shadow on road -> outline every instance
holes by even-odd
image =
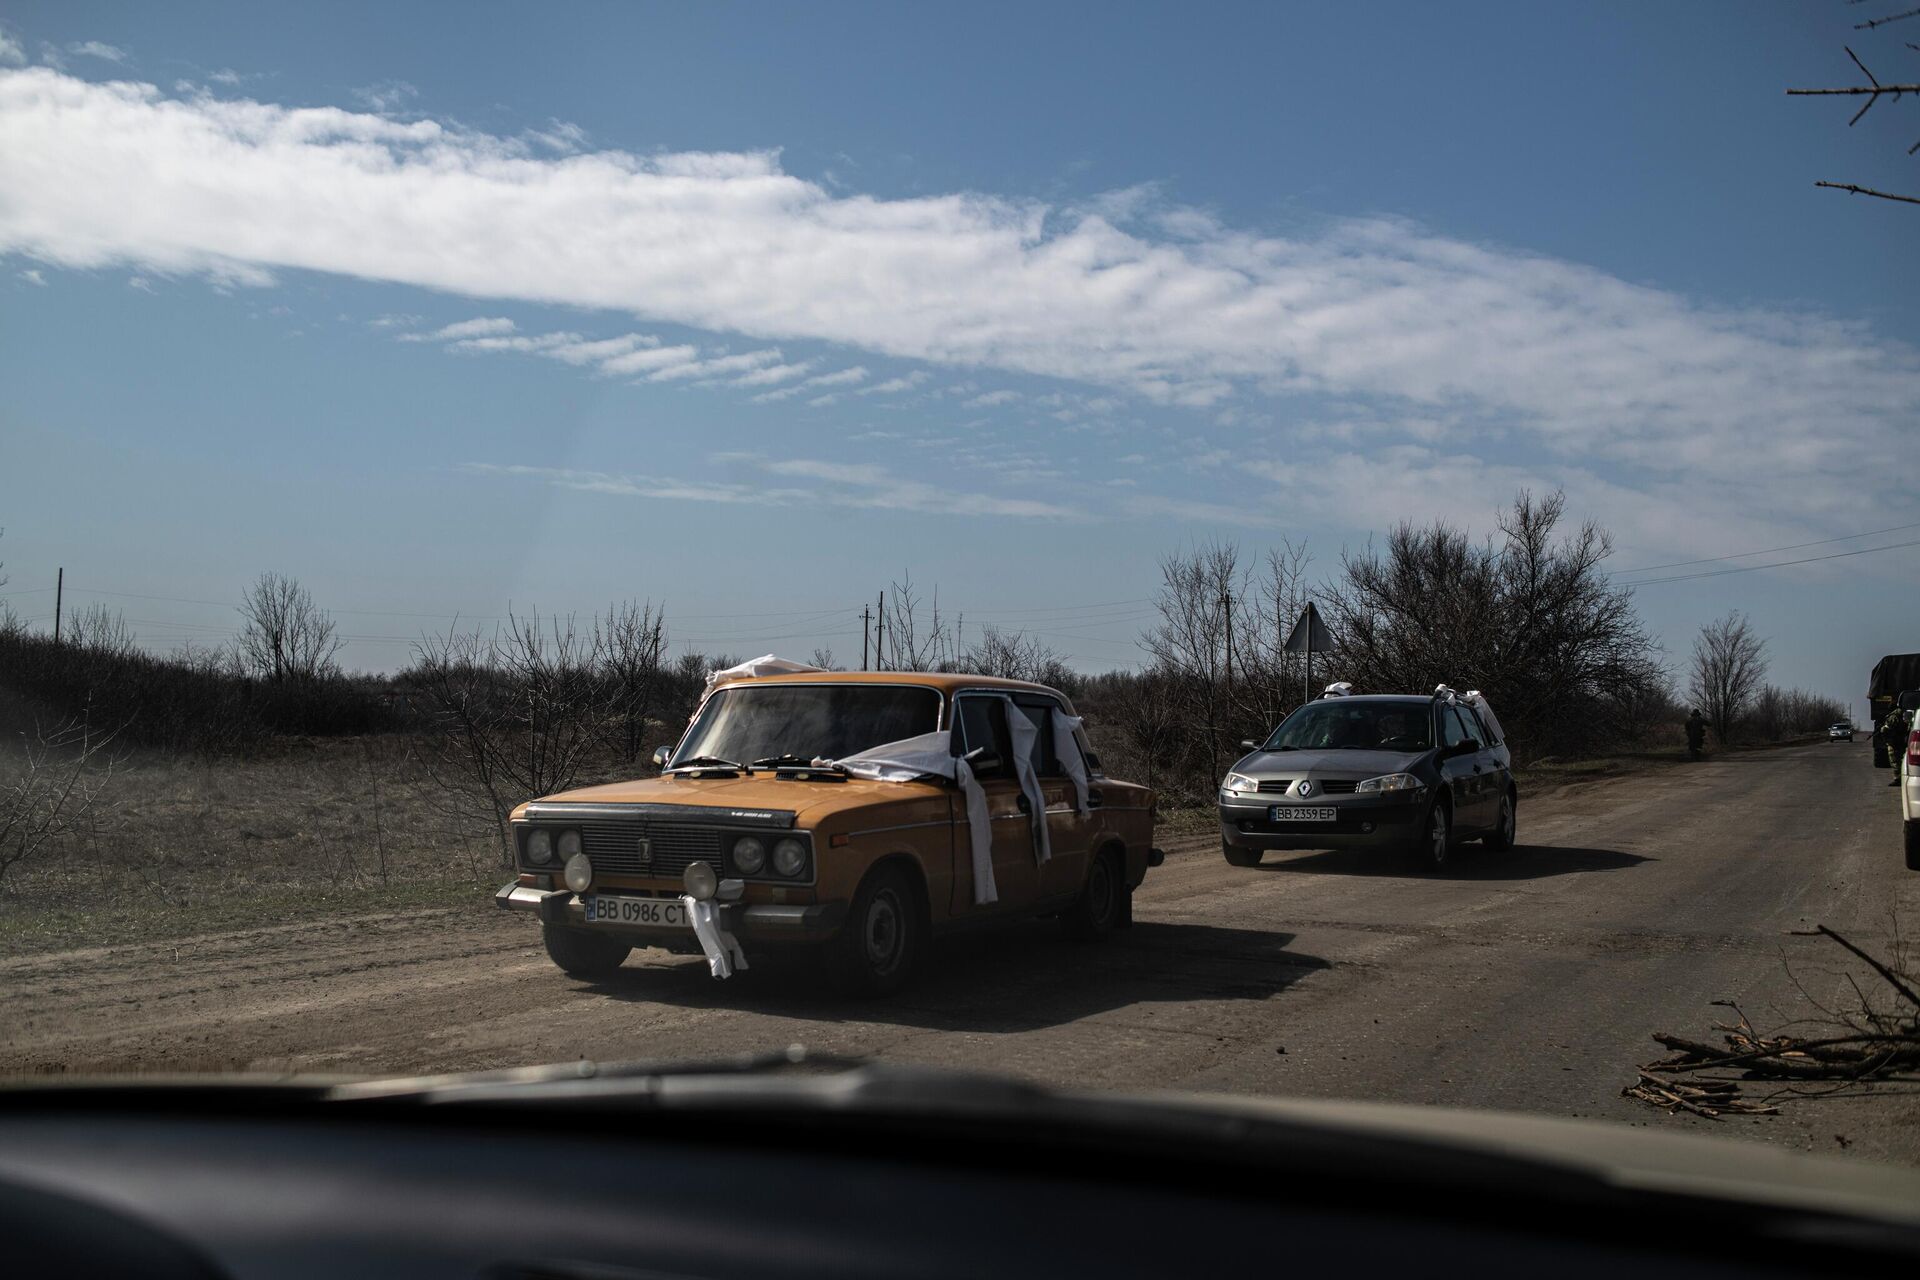
[[[1455,849],[1443,870],[1423,867],[1408,855],[1383,854],[1375,851],[1331,850],[1304,854],[1268,852],[1258,870],[1274,873],[1302,873],[1466,881],[1517,881],[1588,872],[1626,869],[1656,859],[1616,850],[1580,847],[1518,844],[1511,849],[1499,852],[1472,845]]]
[[[996,931],[943,939],[934,944],[915,987],[884,1000],[859,1000],[834,994],[831,976],[816,959],[800,955],[771,956],[759,966],[720,984],[710,977],[704,960],[692,959],[669,966],[627,967],[611,980],[592,986],[597,995],[619,1000],[702,1008],[722,1008],[798,1020],[892,1024],[932,1030],[998,1034],[1034,1030],[1073,1022],[1091,1015],[1152,1002],[1266,999],[1330,963],[1322,958],[1288,950],[1295,934],[1204,925],[1141,921],[1099,943],[1079,944],[1063,939],[1056,922],[1039,920]]]

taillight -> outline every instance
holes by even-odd
[[[1920,730],[1916,730],[1910,733],[1907,745],[1906,763],[1909,769],[1920,769]]]

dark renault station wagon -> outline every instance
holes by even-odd
[[[1236,763],[1222,781],[1217,801],[1224,857],[1235,866],[1254,866],[1268,850],[1361,848],[1410,853],[1431,867],[1443,867],[1458,842],[1479,838],[1492,848],[1509,848],[1515,839],[1517,801],[1509,753],[1496,719],[1476,695],[1457,696],[1443,686],[1434,695],[1330,695],[1307,703],[1288,716],[1266,741]]]

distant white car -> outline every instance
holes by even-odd
[[[1829,741],[1846,741],[1851,742],[1853,738],[1853,726],[1849,723],[1835,723],[1829,727]]]

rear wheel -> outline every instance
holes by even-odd
[[[1074,906],[1065,913],[1063,920],[1068,936],[1081,940],[1098,940],[1122,925],[1129,913],[1127,901],[1130,893],[1115,857],[1109,853],[1101,853],[1094,858],[1083,893]]]
[[[631,951],[631,945],[615,938],[581,929],[547,924],[542,926],[543,941],[550,957],[557,966],[572,976],[591,979],[605,977],[618,970]]]
[[[1444,869],[1448,863],[1452,847],[1452,828],[1450,811],[1444,799],[1436,799],[1431,808],[1414,849],[1415,858],[1423,865],[1434,870]]]
[[[1498,851],[1510,850],[1515,843],[1517,830],[1517,804],[1513,792],[1509,791],[1502,798],[1496,827],[1483,838],[1485,847]]]
[[[1258,866],[1262,859],[1262,850],[1239,848],[1223,840],[1222,845],[1223,856],[1229,864],[1238,867],[1249,867]]]
[[[874,996],[893,994],[907,985],[919,960],[926,934],[919,898],[911,878],[897,867],[884,867],[870,874],[860,887],[836,945],[843,984],[854,994]]]

